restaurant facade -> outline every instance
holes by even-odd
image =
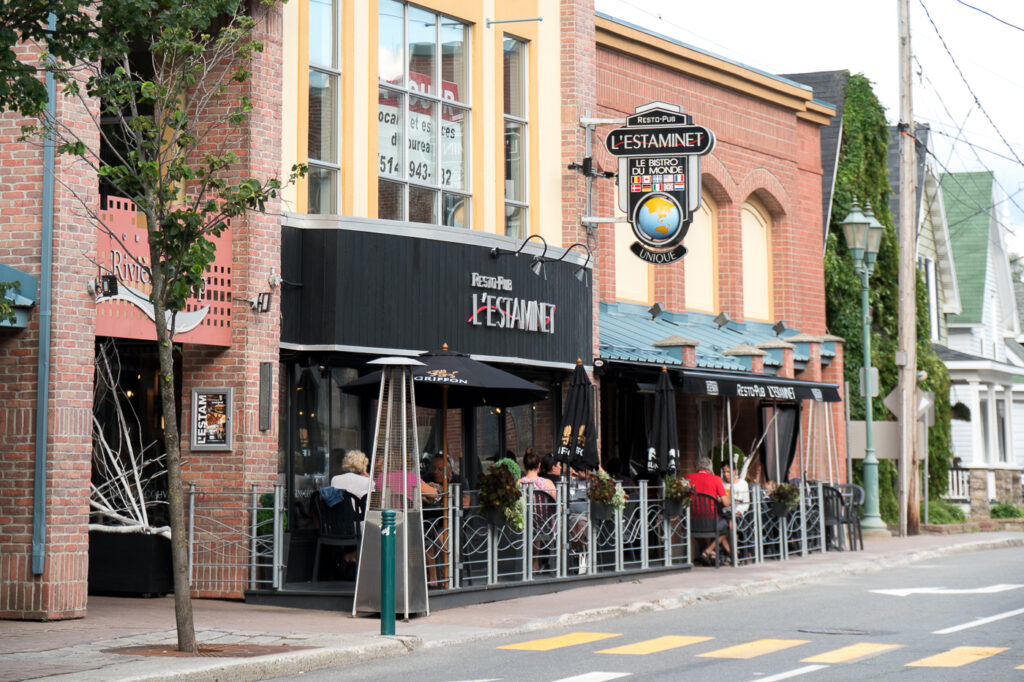
[[[592,1],[431,0],[427,2],[312,0],[272,9],[258,21],[266,50],[256,58],[260,82],[251,92],[258,115],[243,136],[252,175],[279,175],[298,162],[310,171],[263,214],[233,222],[205,290],[184,313],[205,311],[191,338],[183,334],[179,361],[184,473],[195,509],[244,506],[271,490],[281,521],[273,563],[284,568],[272,581],[256,580],[251,555],[261,540],[216,540],[194,551],[193,590],[199,596],[235,598],[311,581],[318,530],[312,495],[338,473],[346,451],[373,451],[374,401],[342,390],[381,356],[412,356],[447,346],[547,388],[547,399],[520,406],[417,411],[416,431],[428,464],[446,441],[449,479],[468,489],[477,473],[501,455],[555,451],[569,374],[580,360],[594,380],[601,459],[607,470],[643,482],[651,387],[664,366],[678,392],[679,468],[691,471],[697,455],[730,441],[756,462],[749,477],[843,479],[835,453],[845,453],[841,396],[842,342],[825,329],[819,132],[835,112],[809,89],[595,13]],[[146,291],[72,207],[73,199],[58,190],[52,346],[58,347],[50,388],[45,487],[32,489],[33,415],[39,317],[31,314],[25,329],[0,331],[5,398],[2,440],[3,593],[0,614],[12,618],[79,618],[87,611],[94,368],[99,346],[113,338],[144,422],[159,425],[154,381],[143,380],[154,349],[135,304],[94,291],[100,274],[115,274],[120,284]],[[687,180],[701,189],[685,239],[686,256],[668,265],[646,262],[629,249],[635,238],[617,201],[616,162],[602,147],[608,132],[641,107],[658,101],[677,107],[715,134],[716,145]],[[21,261],[4,263],[39,276],[40,242],[30,229]],[[133,226],[133,209],[127,202],[104,196],[96,204]],[[39,497],[47,532],[33,550],[31,506]],[[210,511],[211,518],[244,535],[247,519]],[[61,165],[62,178],[99,187],[86,171]],[[0,200],[13,205],[13,176],[0,170]],[[96,268],[73,244],[95,242]],[[26,208],[26,224],[40,225],[41,212]],[[458,588],[457,568],[445,588]]]

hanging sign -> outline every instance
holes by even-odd
[[[655,102],[637,108],[635,114],[628,117],[626,126],[611,131],[605,141],[607,151],[619,158],[619,206],[627,214],[638,241],[630,247],[635,255],[649,263],[662,264],[674,262],[686,254],[686,247],[681,244],[692,220],[692,214],[700,205],[700,157],[712,152],[716,137],[706,128],[693,124],[690,116],[681,112],[678,106]]]

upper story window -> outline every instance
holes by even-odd
[[[687,310],[707,312],[716,312],[718,308],[717,296],[718,272],[717,243],[717,205],[705,194],[699,209],[694,213],[692,222],[686,234],[685,242],[688,252],[684,261],[685,275],[685,301]]]
[[[341,73],[339,66],[339,0],[309,0],[309,81],[307,146],[308,154],[308,212],[316,214],[333,214],[339,212],[337,203],[340,170],[339,137],[339,86]]]
[[[743,299],[744,315],[745,319],[766,321],[772,319],[772,284],[771,221],[768,213],[758,201],[752,199],[743,204],[741,211],[743,278]]]
[[[445,16],[393,0],[381,0],[379,5],[378,38],[378,218],[465,227],[470,224],[469,145],[469,31],[465,24]]]
[[[505,234],[521,240],[529,233],[528,215],[527,150],[528,145],[527,116],[528,109],[526,79],[526,43],[506,35],[503,42],[503,103],[504,125],[504,160]]]

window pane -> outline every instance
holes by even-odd
[[[404,204],[404,185],[383,180],[379,180],[378,185],[378,216],[380,219],[395,220],[404,220],[403,210]]]
[[[468,111],[447,105],[442,105],[441,137],[441,175],[439,185],[454,189],[466,189],[466,170],[467,164],[465,138],[465,134],[468,124]]]
[[[504,114],[525,118],[524,74],[523,61],[523,43],[515,39],[505,38],[504,43]]]
[[[410,181],[426,184],[437,184],[436,169],[437,161],[436,138],[436,105],[432,101],[410,96],[408,135],[408,177]]]
[[[336,64],[334,45],[334,33],[336,22],[334,3],[330,0],[309,0],[309,63],[334,68]]]
[[[516,239],[523,239],[525,232],[525,210],[521,207],[506,204],[505,209],[506,218],[505,223],[505,234]]]
[[[398,85],[404,84],[404,52],[403,5],[393,0],[380,0],[379,6],[378,29],[378,60],[379,80]]]
[[[308,214],[337,214],[335,200],[337,193],[337,171],[310,165],[307,172],[308,195]]]
[[[443,224],[447,226],[458,227],[466,227],[468,224],[468,202],[467,198],[459,195],[454,195],[445,193],[443,196]]]
[[[334,76],[311,69],[309,79],[309,115],[308,138],[308,154],[310,158],[333,163],[337,163],[336,116],[336,80]]]
[[[437,43],[437,15],[415,7],[409,7],[408,31],[409,39],[409,68],[410,78],[409,89],[427,94],[438,95],[435,80],[435,67]]]
[[[404,96],[399,93],[379,87],[378,141],[379,175],[399,179],[404,179],[403,165],[404,133],[403,123],[404,113]]]
[[[441,35],[442,47],[442,98],[447,101],[456,101],[469,102],[467,67],[466,60],[466,31],[464,25],[456,21],[442,17]]]
[[[434,224],[438,223],[435,208],[437,191],[411,185],[408,187],[409,195],[409,216],[408,220],[411,222],[428,223]]]
[[[523,147],[523,135],[525,126],[518,123],[505,121],[505,200],[526,201],[525,190],[523,179],[524,167],[524,160],[522,155]]]

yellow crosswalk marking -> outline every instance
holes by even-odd
[[[709,652],[697,655],[701,657],[738,659],[748,659],[782,650],[788,648],[808,643],[809,640],[767,639],[761,639],[746,643]]]
[[[947,668],[960,667],[995,655],[1006,650],[1006,647],[975,647],[961,646],[939,654],[925,658],[906,664],[907,667],[940,667]]]
[[[618,647],[598,651],[597,653],[608,654],[641,655],[656,653],[697,643],[711,640],[711,637],[693,636],[663,636],[656,638]]]
[[[802,662],[815,663],[825,663],[830,664],[848,662],[886,651],[902,647],[902,645],[896,644],[870,643],[864,642],[844,647],[807,658],[801,659]]]
[[[547,651],[606,639],[621,636],[617,633],[577,632],[564,635],[527,641],[519,643],[500,646],[499,649],[535,651]]]

